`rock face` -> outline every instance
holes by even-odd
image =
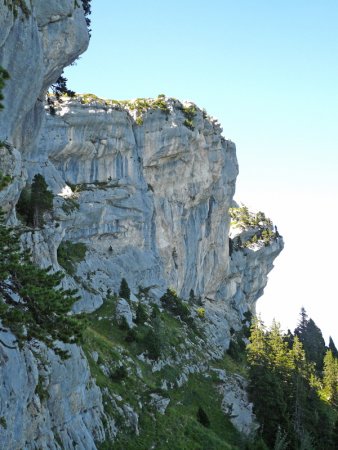
[[[270,245],[247,248],[229,255],[228,239],[230,222],[228,210],[232,205],[238,168],[234,143],[223,138],[220,125],[193,104],[162,98],[161,108],[151,103],[139,110],[135,103],[120,104],[82,97],[67,99],[56,106],[55,114],[50,114],[44,102],[45,90],[58,78],[64,68],[86,49],[89,39],[82,8],[72,0],[33,0],[27,3],[26,15],[18,6],[18,17],[0,0],[0,65],[9,71],[11,78],[4,91],[4,111],[0,113],[0,172],[11,176],[11,182],[0,191],[0,205],[7,213],[9,223],[17,224],[15,206],[23,186],[38,173],[43,175],[55,196],[53,213],[47,217],[45,228],[27,231],[21,236],[24,246],[29,247],[38,265],[63,270],[58,250],[69,242],[85,244],[85,255],[64,281],[65,287],[80,289],[81,299],[74,306],[74,311],[95,311],[110,293],[117,292],[122,278],[127,279],[134,300],[139,288],[146,289],[148,298],[156,303],[169,286],[185,299],[192,292],[204,302],[206,335],[209,342],[208,358],[219,358],[228,347],[232,330],[240,330],[245,311],[254,311],[256,300],[262,293],[275,258],[283,248],[282,238],[271,241]],[[4,345],[15,338],[0,328],[0,447],[8,449],[96,449],[95,443],[116,435],[116,426],[104,413],[101,392],[91,378],[87,362],[81,348],[70,346],[71,358],[64,362],[43,346],[10,349]],[[184,385],[190,373],[207,371],[207,364],[190,368],[188,359],[177,385]],[[132,312],[126,301],[120,301],[120,310],[115,311],[133,326]],[[158,411],[164,414],[170,400],[158,396],[152,400]],[[138,416],[124,404],[125,414],[133,423],[132,428],[138,433]],[[250,428],[250,412],[243,427]],[[224,387],[227,402],[231,396]],[[237,390],[228,383],[231,392]]]
[[[1,166],[8,164],[15,164],[15,168],[12,172],[17,184],[11,186],[11,195],[5,199],[9,202],[2,203],[5,208],[13,207],[24,184],[26,176],[26,172],[22,160],[29,151],[36,143],[44,117],[44,99],[46,90],[60,75],[64,67],[70,64],[87,48],[89,41],[88,33],[82,8],[75,6],[74,0],[51,0],[47,2],[43,0],[23,1],[27,9],[26,16],[21,8],[17,6],[17,18],[5,1],[0,0],[0,65],[8,70],[10,77],[3,92],[4,96],[4,111],[1,115],[0,126],[0,140],[10,142],[10,148],[1,148]],[[20,157],[15,150],[19,149]],[[6,2],[18,4],[18,2]]]
[[[169,113],[151,109],[143,114],[143,125],[137,125],[128,111],[107,106],[95,102],[85,105],[76,100],[62,103],[55,116],[49,116],[43,129],[37,153],[32,155],[27,167],[31,177],[38,172],[42,173],[60,200],[67,184],[72,186],[79,208],[68,216],[59,207],[55,218],[61,225],[58,232],[63,234],[65,240],[84,242],[89,250],[86,259],[78,268],[78,276],[88,280],[93,289],[104,294],[109,289],[116,291],[124,275],[131,289],[137,292],[139,286],[151,287],[157,297],[169,285],[187,299],[191,288],[197,294],[217,300],[217,292],[224,281],[229,268],[227,238],[229,225],[227,212],[233,197],[238,170],[234,144],[224,139],[216,121],[203,117],[202,110],[196,109],[193,131],[183,124],[185,119],[181,102],[167,100]],[[82,302],[77,308],[87,310],[98,304]]]
[[[0,415],[2,422],[0,429],[0,449],[19,449],[23,448],[36,449],[73,449],[76,442],[77,448],[86,449],[95,448],[94,440],[103,441],[106,435],[102,421],[105,416],[103,409],[101,392],[91,378],[87,361],[79,347],[72,345],[63,346],[70,352],[70,358],[63,362],[51,351],[40,345],[30,349],[26,348],[22,351],[10,349],[0,344],[0,378],[2,386],[0,400]],[[0,340],[10,345],[16,337],[9,333],[0,332]],[[113,428],[113,422],[109,426]]]
[[[223,397],[222,402],[222,408],[225,414],[229,416],[231,421],[236,427],[239,430],[247,436],[253,435],[258,426],[253,413],[253,404],[249,402],[247,393],[246,391],[247,383],[245,379],[239,375],[228,374],[222,370],[216,370],[221,383],[219,387],[219,390]]]
[[[143,124],[135,123],[131,106],[112,105],[107,102],[94,100],[84,104],[84,96],[73,100],[64,100],[55,114],[47,117],[36,152],[32,154],[26,166],[31,178],[38,172],[43,174],[57,198],[54,220],[60,225],[56,231],[54,227],[49,240],[49,256],[37,245],[37,252],[57,268],[56,255],[60,240],[85,243],[88,249],[85,260],[77,266],[77,278],[86,281],[87,290],[81,283],[77,286],[83,293],[82,300],[75,305],[75,311],[91,311],[99,306],[107,292],[117,292],[122,278],[126,278],[131,289],[136,293],[140,286],[149,289],[154,298],[159,298],[167,287],[173,288],[185,299],[191,291],[204,299],[208,317],[211,322],[209,337],[217,345],[227,349],[230,337],[229,328],[240,329],[245,310],[254,311],[256,299],[262,294],[275,258],[283,247],[282,238],[273,240],[270,245],[236,252],[230,258],[228,245],[229,221],[228,209],[232,205],[238,168],[234,144],[222,138],[220,125],[196,107],[192,130],[185,125],[184,109],[192,106],[172,99],[166,99],[167,112],[151,108],[143,113]],[[63,209],[68,197],[78,202],[78,207],[66,215]]]

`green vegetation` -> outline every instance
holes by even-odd
[[[103,106],[110,106],[114,108],[131,111],[135,111],[136,113],[135,122],[139,125],[143,125],[143,114],[149,110],[159,110],[166,114],[170,114],[170,110],[168,104],[164,95],[160,94],[156,99],[142,98],[138,98],[134,100],[124,100],[102,99],[93,94],[85,94],[77,96],[83,104],[88,104],[94,102],[101,104]]]
[[[193,374],[179,387],[177,383],[182,375],[182,366],[188,363],[181,357],[187,353],[191,365],[204,361],[206,349],[202,342],[196,346],[196,335],[192,329],[166,308],[161,312],[155,304],[144,304],[129,302],[136,315],[136,325],[133,329],[133,338],[129,339],[131,329],[120,329],[115,318],[115,310],[118,297],[108,297],[101,308],[88,316],[88,326],[84,334],[83,348],[89,360],[91,371],[98,385],[104,389],[105,412],[119,424],[120,430],[116,441],[97,444],[99,449],[141,450],[153,447],[158,449],[217,450],[244,449],[245,442],[221,410],[221,399],[217,389],[220,380],[213,374]],[[112,403],[111,398],[116,398],[120,396],[124,400],[115,400],[118,406],[128,403],[139,416],[139,436],[135,435],[126,424],[126,420]],[[170,400],[164,416],[157,411],[152,401],[153,393]],[[234,362],[226,355],[223,360],[216,361],[214,367],[225,368],[231,367],[234,371],[238,371],[238,363]],[[152,370],[152,361],[164,360],[171,358],[157,371]],[[97,364],[93,358],[93,351],[98,353]],[[163,386],[164,381],[170,386],[168,390]],[[142,353],[147,359],[139,358]],[[175,298],[176,294],[169,294]]]
[[[235,251],[260,243],[266,246],[270,244],[272,241],[280,236],[276,227],[274,232],[272,221],[266,217],[264,213],[260,211],[257,213],[250,212],[247,206],[243,205],[240,207],[229,208],[229,214],[232,220],[231,222],[231,226],[239,228],[243,231],[253,229],[255,232],[252,237],[243,242],[239,236],[233,239],[229,239],[229,250],[230,256],[234,250]]]
[[[26,0],[4,0],[4,3],[13,14],[15,18],[19,15],[18,14],[19,9],[21,10],[25,17],[26,18],[28,18],[31,12],[27,5]]]
[[[73,243],[67,240],[62,242],[58,248],[57,253],[59,263],[65,270],[69,275],[74,276],[76,272],[76,265],[84,260],[87,249],[86,244],[82,243]]]
[[[239,227],[243,230],[251,228],[258,228],[264,230],[268,228],[272,228],[272,221],[266,217],[264,213],[260,211],[257,213],[250,212],[247,206],[243,205],[240,207],[235,207],[229,208],[229,214],[232,220],[231,225]]]
[[[0,112],[4,107],[1,101],[4,100],[4,95],[3,97],[2,91],[5,86],[5,82],[10,78],[8,71],[4,69],[4,68],[0,66]]]
[[[160,299],[163,307],[174,315],[180,317],[181,320],[185,322],[192,327],[196,326],[195,325],[189,309],[188,304],[178,297],[177,294],[174,290],[169,288],[164,295]]]
[[[0,419],[0,425],[2,428],[7,429],[7,424],[6,420],[4,416],[1,416]]]
[[[80,206],[76,199],[72,197],[66,197],[68,198],[64,198],[64,201],[61,207],[64,212],[68,215],[72,214],[75,210],[79,210]]]
[[[38,382],[35,389],[35,393],[39,396],[41,402],[48,400],[49,396],[48,390],[47,389],[45,385],[45,381],[43,376],[39,375]]]
[[[0,191],[4,189],[12,182],[13,178],[12,176],[8,175],[3,175],[3,174],[0,170]]]
[[[278,324],[274,322],[270,329],[266,329],[260,319],[255,319],[252,325],[247,357],[249,366],[249,391],[250,397],[254,404],[254,411],[261,425],[261,435],[268,448],[276,448],[277,442],[284,442],[284,448],[297,450],[304,449],[331,450],[336,449],[337,439],[336,433],[338,420],[338,361],[332,354],[331,350],[328,350],[324,359],[324,371],[318,370],[318,366],[323,366],[323,362],[317,365],[307,357],[322,344],[317,330],[312,329],[313,335],[310,343],[309,336],[306,344],[308,348],[306,353],[299,336],[299,328],[305,324],[301,322],[294,335],[289,331],[287,335],[282,333]]]
[[[182,111],[185,117],[185,119],[183,123],[185,126],[193,131],[195,127],[193,121],[196,115],[197,111],[196,107],[195,105],[192,105],[188,106],[182,106]]]
[[[31,186],[25,187],[22,191],[16,207],[18,213],[25,222],[27,226],[31,226],[35,228],[42,227],[44,224],[44,214],[47,212],[51,212],[53,208],[53,196],[52,192],[48,190],[48,186],[44,178],[41,174],[36,174],[33,179]]]
[[[130,289],[127,282],[125,278],[122,278],[119,291],[119,296],[127,300],[131,299],[130,298]]]
[[[55,341],[58,340],[68,343],[80,342],[83,325],[81,318],[69,315],[72,305],[78,298],[75,291],[60,289],[60,283],[63,277],[62,272],[50,273],[50,268],[42,269],[35,265],[30,259],[30,255],[20,249],[20,242],[18,233],[12,228],[7,228],[4,224],[3,212],[0,216],[0,315],[3,326],[9,328],[16,335],[19,346],[26,341],[31,341],[37,339],[43,342],[62,357],[66,357],[67,353],[59,348]]]

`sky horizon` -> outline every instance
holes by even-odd
[[[237,181],[235,200],[267,214],[277,226],[285,241],[285,249],[277,259],[264,294],[256,305],[267,325],[275,317],[285,330],[296,327],[302,305],[322,331],[327,344],[330,334],[338,347],[336,276],[335,256],[338,252],[338,242],[335,238],[334,227],[338,222],[337,202],[338,188],[337,174],[338,164],[337,106],[338,52],[337,28],[338,6],[336,1],[328,0],[323,4],[313,0],[285,1],[282,5],[262,0],[253,4],[248,0],[215,0],[201,4],[188,0],[160,4],[154,0],[128,1],[128,6],[107,0],[92,0],[92,35],[89,48],[74,65],[65,70],[69,88],[81,93],[93,93],[104,98],[127,99],[142,97],[155,97],[161,93],[184,100],[191,100],[219,120],[223,127],[223,135],[236,143],[240,171]]]

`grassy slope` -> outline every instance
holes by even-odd
[[[207,374],[194,374],[189,376],[188,381],[179,388],[175,382],[181,374],[180,362],[177,358],[177,364],[168,365],[161,370],[153,373],[151,364],[139,360],[136,356],[147,350],[143,339],[148,329],[145,325],[137,326],[138,340],[133,342],[125,342],[128,331],[119,328],[114,318],[116,299],[110,297],[103,306],[89,317],[89,326],[86,332],[83,347],[88,359],[93,377],[101,388],[107,388],[104,395],[105,412],[114,418],[120,430],[116,441],[99,444],[100,449],[159,449],[209,450],[238,449],[243,448],[243,439],[221,411],[221,402],[217,390],[217,379]],[[165,311],[160,314],[163,357],[175,357],[175,349],[181,353],[194,352],[193,358],[195,363],[204,359],[205,350],[201,344],[196,345],[196,335],[183,323]],[[127,425],[115,406],[112,405],[111,395],[115,395],[115,400],[119,407],[127,403],[139,414],[139,436],[135,435]],[[170,399],[170,403],[164,415],[157,412],[151,404],[151,392]],[[239,371],[241,370],[226,356],[223,361],[219,361],[213,366]],[[198,407],[203,407],[210,421],[210,427],[203,426],[197,419]],[[119,380],[114,379],[114,374],[121,362],[129,374]],[[162,384],[164,379],[176,387],[163,391]],[[99,356],[96,364],[92,356],[94,350]],[[122,397],[122,402],[116,395]]]

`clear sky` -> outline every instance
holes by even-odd
[[[126,99],[141,97],[155,97],[161,93],[184,100],[191,100],[221,122],[224,136],[236,142],[240,171],[237,183],[236,199],[266,213],[277,225],[285,240],[285,249],[276,261],[263,297],[258,302],[258,310],[268,325],[275,316],[285,329],[295,327],[301,306],[305,307],[309,315],[322,330],[326,339],[331,335],[338,347],[337,257],[338,253],[338,151],[338,0],[268,0],[211,0],[207,1],[175,0],[164,2],[156,0],[92,0],[92,36],[89,49],[74,66],[65,71],[69,87],[81,93],[90,92],[105,98]]]

